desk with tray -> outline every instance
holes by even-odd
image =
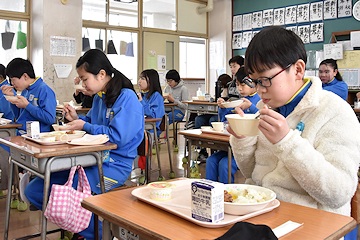
[[[146,186],[125,189],[118,191],[110,192],[84,199],[82,206],[95,214],[116,225],[124,228],[146,239],[172,239],[176,240],[189,239],[214,239],[223,235],[232,227],[233,223],[227,224],[218,223],[213,229],[203,222],[202,226],[187,219],[189,216],[180,216],[174,212],[176,211],[180,214],[188,214],[190,198],[186,201],[185,198],[190,195],[191,190],[190,185],[184,190],[183,185],[176,181],[180,180],[191,181],[191,179],[176,179],[171,182],[179,186],[179,188],[174,188],[172,195],[172,202],[161,201],[154,204],[150,204],[145,200],[149,195],[144,195],[144,191],[148,190]],[[281,225],[290,220],[299,223],[303,223],[302,226],[282,237],[281,240],[293,240],[338,239],[347,234],[356,227],[356,221],[350,217],[276,200],[266,207],[267,211],[249,216],[231,216],[236,220],[249,222],[255,224],[263,224],[268,226],[273,229]],[[110,232],[109,225],[103,224],[103,240],[110,240]],[[230,214],[227,218],[231,218]]]
[[[12,136],[16,136],[16,129],[23,126],[22,124],[14,123],[7,123],[9,124],[1,125],[0,126],[0,138],[8,137]]]
[[[187,169],[187,177],[190,177],[190,163],[192,155],[191,146],[193,145],[208,148],[226,151],[228,152],[228,183],[232,182],[231,181],[231,164],[232,152],[231,147],[229,142],[230,136],[229,134],[221,133],[212,133],[210,130],[202,132],[202,129],[192,129],[188,130],[180,131],[179,134],[183,135],[188,142],[188,147],[189,151]]]
[[[103,179],[102,161],[103,157],[103,151],[117,148],[116,144],[108,142],[104,144],[85,146],[77,146],[66,144],[52,145],[48,146],[27,140],[20,136],[0,138],[0,143],[10,147],[10,153],[11,157],[10,166],[10,170],[8,186],[8,191],[11,191],[11,187],[12,185],[14,164],[19,166],[29,171],[39,177],[44,179],[44,191],[43,202],[48,203],[50,181],[50,177],[51,173],[70,169],[72,166],[81,165],[85,167],[97,165],[100,179]],[[5,224],[4,239],[7,240],[8,236],[10,212],[10,206],[11,196],[8,195],[6,203],[6,211]],[[46,208],[46,204],[43,204],[42,215],[42,222],[41,233],[32,236],[41,236],[42,240],[46,240],[46,232],[47,220],[43,214]],[[103,181],[100,181],[100,186],[103,193],[105,192],[105,186]],[[95,220],[95,224],[97,224],[98,220]]]

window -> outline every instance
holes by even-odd
[[[138,3],[137,1],[129,0],[111,0],[110,2],[109,19],[109,24],[112,25],[121,26],[134,27],[138,27]]]
[[[27,59],[27,21],[16,21],[12,20],[0,19],[1,38],[1,42],[2,46],[0,48],[0,63],[6,66],[13,58],[18,57],[22,58]],[[21,33],[18,32],[19,28],[21,28]]]
[[[11,0],[6,1],[0,1],[0,9],[2,10],[9,11],[20,12],[25,13],[26,9],[26,1],[24,0]]]
[[[196,78],[205,79],[206,73],[206,44],[205,39],[200,38],[180,37],[180,44],[179,48],[180,58],[180,75],[183,78]]]
[[[137,79],[138,55],[137,50],[138,38],[138,34],[124,31],[111,30],[107,30],[107,42],[105,39],[105,29],[87,28],[82,28],[83,42],[83,47],[82,51],[84,52],[90,49],[98,48],[104,51],[104,53],[107,48],[107,56],[114,68],[115,68],[121,72],[132,81],[133,84],[137,84]]]
[[[106,16],[107,16],[106,12],[107,4],[107,0],[83,0],[82,17],[83,20],[90,20],[95,21],[106,22],[107,21]]]
[[[176,0],[144,0],[143,7],[143,25],[144,27],[164,29],[171,30],[176,30]]]

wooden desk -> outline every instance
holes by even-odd
[[[226,136],[222,135],[206,133],[202,133],[201,129],[191,129],[189,130],[180,131],[179,134],[183,135],[186,140],[188,140],[188,145],[189,153],[188,158],[187,173],[187,177],[190,177],[190,167],[191,163],[190,162],[192,155],[191,147],[192,145],[204,147],[202,148],[208,148],[226,151],[228,152],[228,183],[231,183],[231,164],[232,152],[231,147],[229,141],[230,136]]]
[[[109,142],[101,145],[81,146],[76,146],[65,144],[45,146],[35,143],[20,136],[14,137],[7,137],[3,139],[0,138],[0,143],[9,146],[11,158],[10,165],[10,171],[8,185],[8,191],[11,192],[14,164],[15,164],[23,168],[44,179],[44,188],[42,218],[41,239],[46,240],[46,232],[47,220],[43,214],[46,208],[49,196],[50,178],[50,173],[69,169],[73,166],[80,165],[84,167],[91,166],[97,164],[99,171],[99,178],[103,180],[102,159],[102,152],[105,150],[116,149],[117,145]],[[6,213],[4,239],[7,240],[8,236],[10,213],[11,194],[8,194],[6,204]],[[105,191],[105,186],[103,181],[100,181],[101,190],[104,194]],[[94,221],[97,225],[97,220]]]
[[[186,125],[184,126],[187,126],[189,118],[191,113],[208,114],[214,114],[214,115],[218,114],[218,108],[219,108],[216,102],[197,101],[182,101],[182,103],[187,103],[188,105],[186,117]]]
[[[10,123],[5,125],[0,125],[0,138],[8,137],[12,136],[16,136],[16,128],[22,127],[23,126],[22,124],[14,123]]]
[[[213,239],[219,237],[229,230],[231,226],[216,228],[205,228],[153,206],[139,200],[130,194],[134,188],[111,192],[87,198],[81,203],[83,207],[102,217],[115,225],[120,226],[138,235],[147,239],[180,239],[178,240]],[[306,207],[285,202],[281,202],[279,207],[267,213],[251,218],[245,221],[255,224],[263,224],[267,225],[273,229],[289,220],[300,223],[304,223],[304,225],[279,239],[284,240],[299,240],[338,239],[347,234],[356,227],[356,222],[353,218],[320,210]],[[103,239],[106,240],[110,239],[108,226],[103,225]]]
[[[175,111],[175,106],[179,105],[175,103],[164,103],[165,107],[165,111],[167,111],[166,108],[170,108],[172,112],[173,122],[173,137],[175,141],[175,146],[177,146],[177,134],[175,130],[175,116],[174,109]]]

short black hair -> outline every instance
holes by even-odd
[[[324,60],[320,63],[320,67],[322,65],[326,65],[331,67],[332,69],[337,70],[338,70],[337,61],[333,59],[326,59]],[[336,77],[337,80],[342,81],[343,81],[343,79],[339,71],[338,71],[335,77]]]
[[[244,65],[244,58],[242,56],[238,55],[237,55],[233,57],[229,60],[229,65],[232,63],[236,63],[240,65],[240,66]]]
[[[4,80],[6,78],[5,67],[3,64],[0,64],[0,75]]]
[[[176,81],[174,82],[180,82],[180,76],[177,70],[173,69],[171,70],[169,70],[166,74],[166,79],[172,79]]]
[[[223,88],[227,88],[227,83],[233,80],[232,79],[228,74],[222,74],[218,77],[218,81],[222,82],[221,83],[221,87]]]
[[[236,79],[239,83],[244,83],[243,79],[245,78],[247,74],[246,74],[244,65],[242,68],[241,66],[235,75]]]
[[[301,59],[306,63],[307,57],[304,44],[300,38],[292,31],[279,26],[271,26],[263,29],[253,37],[245,53],[245,69],[248,74],[256,72],[263,72],[278,66],[285,69],[289,64],[292,64]]]
[[[14,59],[10,61],[6,68],[6,75],[10,78],[15,77],[20,79],[25,72],[30,78],[35,79],[35,75],[34,71],[33,66],[29,60],[27,60],[20,58],[14,58]]]

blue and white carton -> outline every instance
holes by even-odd
[[[201,221],[207,222],[211,222],[215,223],[224,220],[224,184],[205,179],[200,179],[191,183],[191,216],[195,219]]]
[[[27,120],[26,125],[27,136],[33,139],[39,139],[40,137],[40,126],[39,121],[28,121]]]

